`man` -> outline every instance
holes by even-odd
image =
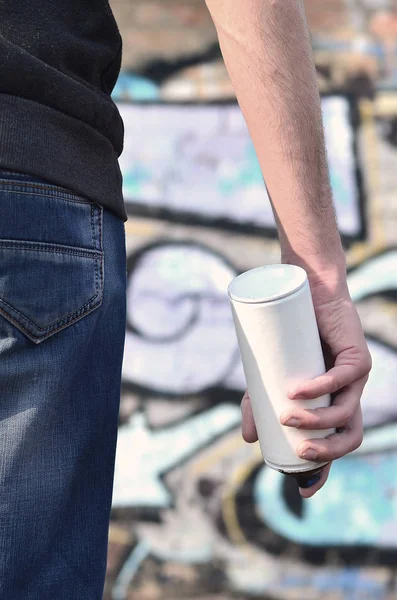
[[[121,39],[106,0],[32,0],[0,1],[0,397],[0,597],[9,600],[100,600],[105,572],[125,324],[125,276],[124,211],[117,158],[122,150],[123,129],[119,113],[109,97],[120,69]],[[311,460],[330,461],[358,447],[363,435],[359,400],[371,365],[360,323],[346,288],[345,260],[336,226],[326,164],[319,100],[302,0],[208,0],[207,4],[215,22],[225,60],[258,155],[272,200],[278,225],[283,261],[301,265],[308,271],[320,330],[332,366],[327,375],[300,385],[293,397],[312,398],[330,392],[337,394],[332,407],[320,411],[296,410],[282,418],[285,425],[311,429],[338,427],[340,432],[321,442],[305,442],[297,451]],[[243,403],[243,438],[251,442],[257,439],[248,397]],[[324,484],[329,470],[325,469],[319,482],[301,494],[308,498]]]

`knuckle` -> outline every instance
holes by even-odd
[[[341,412],[339,422],[337,426],[344,426],[348,424],[352,419],[355,413],[355,411],[356,407],[349,406],[345,405],[342,409]]]
[[[361,430],[359,431],[358,431],[354,438],[351,451],[357,450],[362,444],[363,442],[363,431]]]
[[[330,421],[329,408],[327,409],[322,408],[319,408],[308,411],[310,416],[307,420],[307,424],[316,429],[327,429],[331,426]]]
[[[331,379],[330,386],[331,390],[330,388],[331,393],[338,391],[340,389],[341,385],[340,381],[338,377],[334,375]]]
[[[338,449],[336,449],[326,448],[328,449],[324,449],[319,455],[318,460],[325,461],[332,461],[340,457],[339,456],[337,450]]]
[[[313,429],[317,429],[319,430],[328,428],[328,425],[324,418],[325,417],[315,416],[314,418],[310,420],[310,425]]]
[[[334,460],[338,459],[342,457],[348,453],[348,450],[343,448],[342,444],[337,444],[339,445],[336,445],[333,451],[329,453],[329,455],[326,460]]]
[[[340,438],[338,434],[333,434],[328,440],[328,442],[321,453],[320,460],[328,461],[332,461],[337,459],[344,455],[347,452],[344,452]]]
[[[308,409],[303,412],[299,419],[300,419],[302,425],[305,425],[316,426],[321,423],[322,418],[321,409]]]

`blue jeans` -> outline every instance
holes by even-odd
[[[125,329],[126,266],[124,224],[110,212],[63,189],[27,176],[0,172],[0,600],[101,600],[103,591],[119,406],[121,371]]]

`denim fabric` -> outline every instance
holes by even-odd
[[[0,600],[101,600],[103,592],[118,416],[122,359],[124,345],[126,272],[124,223],[110,212],[96,204],[86,202],[63,189],[25,176],[0,172]]]

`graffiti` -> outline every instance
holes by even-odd
[[[147,506],[159,508],[168,507],[172,505],[171,495],[161,481],[161,475],[180,464],[193,454],[198,452],[208,444],[238,425],[241,417],[238,408],[233,406],[224,405],[208,410],[204,413],[189,418],[180,423],[156,431],[151,431],[147,424],[144,414],[138,414],[133,416],[130,423],[121,427],[119,432],[113,500],[113,507],[126,506]]]
[[[384,457],[375,455],[370,458],[353,456],[337,462],[333,467],[333,474],[327,490],[327,498],[315,497],[312,502],[304,504],[301,515],[297,515],[286,505],[283,495],[284,478],[269,469],[262,469],[255,482],[254,494],[255,504],[261,519],[275,532],[287,539],[299,544],[329,548],[347,546],[357,548],[358,546],[395,548],[397,544],[395,535],[397,515],[396,494],[396,484],[389,479],[397,464],[397,452]],[[338,513],[338,528],[331,516]],[[362,563],[362,557],[354,553],[355,560]]]
[[[140,542],[134,549],[126,561],[118,577],[113,589],[112,596],[113,600],[123,600],[127,597],[129,585],[136,574],[142,562],[149,554],[150,549],[145,542]]]
[[[355,92],[361,95],[373,95],[375,90],[394,86],[396,79],[397,35],[395,11],[396,7],[394,0],[343,0],[332,14],[332,2],[328,2],[324,9],[324,20],[321,24],[316,17],[311,0],[306,0],[308,15],[313,31],[313,45],[320,78],[320,86],[324,89],[336,89]],[[328,17],[333,17],[333,30],[331,35],[324,35],[322,25]],[[341,35],[343,29],[345,29],[345,35]]]
[[[182,590],[180,598],[188,598],[195,586],[183,577],[197,577],[209,598],[216,588],[211,564],[220,562],[224,589],[247,598],[269,594],[279,598],[300,598],[310,588],[342,598],[385,598],[393,590],[397,515],[395,471],[397,464],[397,427],[395,394],[397,374],[397,343],[384,342],[381,336],[367,335],[374,366],[362,402],[366,430],[364,444],[356,453],[335,463],[325,496],[320,494],[309,503],[303,503],[293,482],[264,467],[257,448],[244,445],[239,434],[239,401],[245,386],[226,293],[228,283],[242,267],[204,242],[157,238],[128,254],[128,318],[123,376],[124,393],[138,395],[135,404],[119,429],[112,524],[133,523],[136,541],[115,574],[112,599],[126,598],[132,588],[143,598],[148,576],[160,598],[177,598],[175,588]],[[373,254],[349,271],[349,287],[353,300],[360,305],[373,300],[395,303],[397,251],[393,248]],[[173,565],[180,578],[168,590],[163,573]],[[330,556],[336,557],[342,566],[336,568]]]
[[[374,366],[362,401],[366,435],[362,447],[352,455],[335,463],[326,496],[319,494],[309,503],[303,503],[293,482],[265,467],[256,451],[242,448],[238,430],[240,415],[237,405],[224,403],[205,407],[197,414],[189,415],[164,427],[150,427],[145,412],[135,412],[119,431],[113,506],[116,513],[119,508],[152,509],[152,523],[143,522],[136,527],[140,541],[121,571],[114,598],[119,598],[128,574],[131,582],[137,571],[136,556],[198,565],[221,557],[232,569],[231,551],[225,539],[232,545],[237,531],[244,543],[259,548],[269,560],[295,548],[300,554],[304,572],[308,564],[326,564],[330,548],[346,563],[362,566],[370,555],[372,564],[394,564],[396,559],[397,485],[391,476],[397,468],[397,405],[395,395],[397,380],[397,352],[390,346],[376,339],[368,338]],[[131,344],[126,342],[124,376],[141,390],[178,395],[201,393],[204,400],[211,385],[228,387],[231,364],[235,373],[242,367],[235,359],[236,347],[225,288],[237,270],[225,259],[202,244],[181,241],[150,244],[129,257],[128,316],[128,335],[132,335]],[[276,585],[283,589],[310,586],[360,590],[360,598],[387,591],[388,587],[352,566],[347,570],[330,573],[328,568],[321,574],[313,571],[276,578],[255,576],[255,591],[250,582],[236,581],[236,588],[245,594],[270,593]],[[390,295],[396,288],[397,251],[392,249],[372,258],[349,273],[349,287],[353,299],[358,303],[374,296]],[[190,474],[188,484],[174,483],[173,474],[203,458],[206,452],[213,455],[210,471],[218,468],[218,476],[207,472],[204,478]],[[229,488],[228,477],[245,464],[248,468],[231,494],[216,498],[219,486]],[[235,515],[235,523],[231,529],[225,506],[229,502]],[[188,507],[193,498],[200,499],[197,512]],[[226,439],[229,452],[216,456]],[[219,337],[228,342],[222,352],[216,342]],[[197,329],[203,344],[198,348],[193,330]],[[241,395],[244,388],[242,371],[237,387]],[[183,359],[178,361],[181,350],[179,340],[183,340]],[[213,517],[219,523],[215,531],[211,525]],[[188,527],[193,515],[197,525]],[[264,557],[257,556],[256,569]],[[135,360],[140,367],[128,368]],[[225,454],[231,461],[225,468]],[[165,508],[170,513],[163,522]]]
[[[159,99],[159,90],[157,85],[152,81],[144,77],[128,73],[121,73],[112,93],[112,97],[115,102],[130,101],[154,101]]]
[[[216,105],[182,105],[164,104],[122,105],[121,110],[127,133],[121,164],[124,176],[124,192],[130,213],[136,215],[163,218],[184,223],[196,223],[201,225],[275,236],[275,223],[259,165],[242,115],[236,103]],[[363,196],[356,146],[357,111],[349,97],[331,96],[322,99],[329,167],[340,231],[348,240],[361,238],[366,233],[362,208]]]
[[[236,368],[238,354],[230,309],[225,301],[227,285],[236,273],[224,258],[205,247],[187,242],[165,243],[155,244],[129,259],[128,317],[123,374],[124,383],[130,383],[145,389],[171,394],[194,393],[219,384]]]
[[[377,564],[394,566],[397,554],[396,539],[396,481],[391,475],[397,464],[397,451],[370,452],[368,448],[335,463],[326,496],[317,495],[311,503],[305,503],[295,494],[293,484],[275,472],[263,466],[255,470],[245,482],[236,499],[240,526],[248,540],[271,552],[280,552],[295,547],[305,561],[316,564],[324,564],[331,549],[346,564],[366,565],[370,561],[372,565]],[[395,437],[396,429],[395,425],[390,433]],[[267,531],[272,534],[268,541]]]
[[[362,401],[365,436],[361,448],[333,464],[327,487],[310,501],[302,501],[294,481],[265,467],[257,445],[248,445],[241,440],[239,403],[245,386],[226,290],[229,281],[240,271],[279,260],[274,222],[261,173],[244,122],[232,97],[213,37],[187,57],[182,49],[160,56],[120,79],[114,98],[120,105],[126,128],[126,147],[121,161],[129,218],[127,225],[128,269],[127,325],[120,421],[110,538],[106,600],[193,600],[303,600],[390,600],[397,597],[397,274],[397,178],[396,3],[392,0],[304,0],[312,32],[323,109],[331,182],[335,198],[338,221],[347,252],[349,291],[359,310],[374,364]],[[211,104],[215,88],[229,100]],[[189,104],[164,103],[176,98],[194,101]],[[179,38],[192,33],[185,27]]]
[[[210,388],[236,389],[241,393],[244,389],[244,379],[226,289],[237,270],[222,257],[203,245],[180,241],[157,243],[144,248],[129,258],[128,317],[123,374],[124,384],[147,392],[176,395],[197,393]],[[389,347],[375,340],[368,340],[373,360],[373,369],[363,397],[363,414],[366,425],[374,425],[397,416],[397,404],[394,391],[397,387],[397,356]],[[397,293],[397,250],[391,250],[374,257],[348,275],[349,288],[353,301],[358,302],[374,295]]]

